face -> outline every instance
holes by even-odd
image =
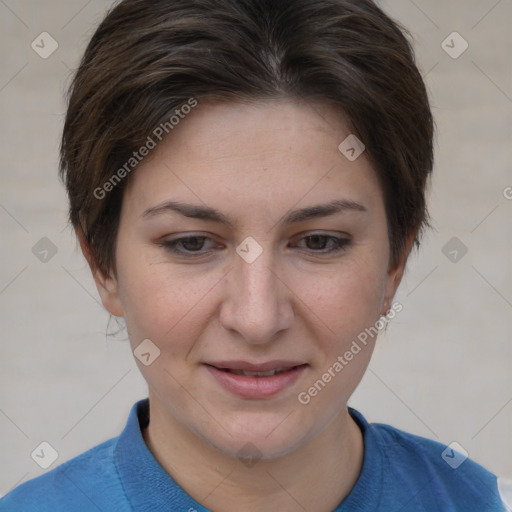
[[[388,269],[389,249],[384,201],[377,177],[364,154],[350,162],[337,147],[351,133],[341,114],[328,106],[298,104],[282,100],[251,104],[201,104],[186,117],[137,169],[124,194],[116,251],[116,277],[95,276],[104,305],[113,315],[124,316],[133,350],[146,340],[146,365],[136,360],[148,384],[152,411],[163,422],[199,437],[228,455],[235,455],[249,441],[267,458],[290,453],[316,436],[346,412],[346,402],[363,376],[372,352],[374,339],[355,349],[353,343],[364,329],[374,325],[389,306],[404,268]]]

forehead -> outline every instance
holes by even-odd
[[[201,104],[174,129],[164,141],[169,146],[181,145],[191,159],[192,157],[232,160],[230,159],[259,160],[275,152],[286,152],[290,156],[299,152],[303,154],[309,153],[312,159],[319,155],[313,150],[313,146],[322,151],[328,148],[335,153],[337,149],[337,140],[350,134],[349,126],[342,111],[322,103],[299,103],[295,101],[281,99],[255,101],[248,103],[221,102]],[[298,146],[299,141],[307,147]],[[320,138],[324,142],[319,145]]]
[[[289,101],[273,100],[250,103],[199,103],[195,110],[181,120],[163,140],[158,142],[150,157],[143,160],[134,174],[126,191],[126,199],[134,205],[139,212],[171,198],[221,205],[226,209],[238,205],[242,208],[275,209],[279,204],[288,209],[293,203],[313,204],[341,198],[357,202],[380,200],[380,191],[375,173],[364,153],[354,161],[350,161],[339,149],[339,145],[351,135],[350,127],[341,111],[325,104],[306,104]]]

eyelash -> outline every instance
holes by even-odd
[[[193,257],[203,256],[209,252],[180,250],[176,247],[181,243],[196,239],[211,240],[209,237],[198,235],[196,236],[189,236],[176,239],[163,241],[159,244],[166,250],[175,254]],[[311,234],[300,239],[303,240],[310,239],[315,237],[328,240],[332,240],[334,247],[328,250],[319,251],[311,250],[313,254],[317,254],[322,255],[338,253],[347,250],[351,242],[351,240],[347,238],[341,238],[330,235],[318,234]]]

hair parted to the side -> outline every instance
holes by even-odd
[[[94,193],[146,142],[149,135],[192,97],[200,104],[202,100],[244,101],[287,98],[310,102],[327,102],[342,109],[355,133],[364,143],[383,190],[389,231],[391,265],[398,263],[408,238],[413,234],[417,244],[429,220],[425,196],[428,177],[432,170],[434,125],[425,86],[417,66],[406,30],[391,20],[372,0],[135,0],[123,0],[110,10],[90,41],[69,90],[68,107],[61,143],[60,175],[66,186],[70,202],[69,218],[76,231],[87,243],[96,266],[107,273],[115,273],[115,245],[124,188],[133,172],[99,200]]]

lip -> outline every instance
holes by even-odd
[[[291,368],[305,364],[304,361],[274,360],[261,363],[253,363],[241,360],[233,360],[229,361],[223,361],[204,363],[220,369],[223,368],[233,370],[237,370],[257,372],[263,372],[281,368]]]
[[[205,363],[204,366],[221,386],[229,392],[246,399],[261,399],[273,397],[293,385],[306,369],[308,364],[298,361],[297,362],[291,361],[277,360],[257,364],[244,361],[222,361],[211,363]],[[288,369],[280,373],[270,376],[251,376],[239,375],[225,371],[222,369],[249,371],[252,372],[264,372],[276,369],[282,369],[284,368]]]

